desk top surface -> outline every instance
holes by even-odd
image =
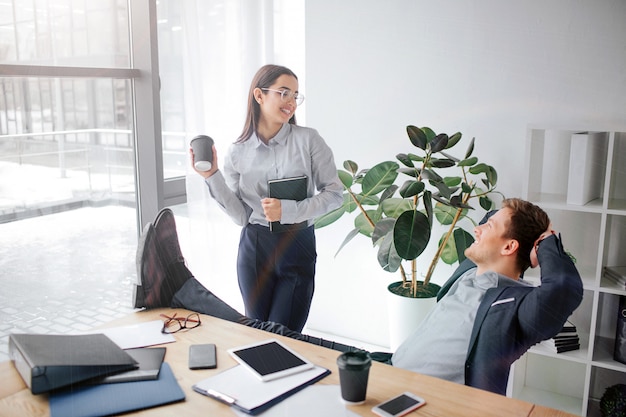
[[[202,326],[191,330],[175,333],[176,342],[163,345],[167,348],[165,360],[171,367],[186,396],[185,402],[177,403],[144,410],[127,415],[148,416],[196,415],[235,416],[234,412],[226,405],[193,391],[192,385],[212,375],[236,365],[236,361],[229,356],[227,349],[270,338],[277,338],[314,363],[329,369],[332,373],[317,384],[339,384],[336,362],[339,352],[208,316],[202,316]],[[366,402],[357,406],[346,406],[354,413],[364,416],[374,416],[370,409],[375,405],[405,391],[411,391],[426,399],[427,404],[411,414],[415,416],[449,416],[482,417],[491,415],[500,417],[517,416],[567,416],[568,414],[529,403],[375,362],[370,371]],[[32,395],[25,385],[11,362],[0,363],[0,416],[50,416],[47,395]],[[190,370],[187,363],[189,345],[198,343],[215,343],[217,347],[218,368],[213,370]],[[190,313],[184,310],[158,309],[134,313],[122,319],[111,322],[106,327],[120,326],[160,319],[159,313],[178,312],[178,316]]]

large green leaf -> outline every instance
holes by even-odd
[[[430,148],[432,153],[436,153],[446,149],[448,142],[449,139],[447,134],[443,133],[438,135],[430,142]]]
[[[432,167],[439,168],[449,168],[455,166],[456,162],[448,158],[433,158],[430,160],[430,164]]]
[[[359,230],[357,229],[353,229],[346,237],[335,254],[335,258],[336,257],[343,247],[347,245],[355,236],[359,234]]]
[[[419,128],[410,124],[406,129],[410,140],[413,145],[423,150],[427,149],[426,148],[427,142],[427,137],[425,133]]]
[[[380,204],[385,200],[392,197],[398,188],[398,186],[394,184],[386,189],[387,190],[384,190],[380,197],[379,201],[379,205]]]
[[[407,167],[412,168],[414,168],[414,164],[412,159],[411,159],[409,155],[402,153],[398,154],[397,153],[396,157],[399,161]]]
[[[452,224],[453,221],[458,209],[441,203],[437,203],[436,206],[435,215],[439,223],[445,226]]]
[[[371,237],[374,229],[374,226],[371,225],[363,213],[358,214],[354,221],[355,228],[359,230],[360,233],[368,237]],[[370,219],[373,221],[374,225],[381,219],[382,215],[380,210],[365,210]]]
[[[463,160],[458,163],[458,166],[471,166],[475,165],[478,161],[478,158],[476,157],[471,157]]]
[[[343,167],[347,170],[353,175],[357,173],[358,169],[358,165],[356,162],[349,160],[347,160],[343,162]]]
[[[350,188],[353,184],[353,175],[345,171],[341,170],[337,170],[338,176],[343,185],[346,189],[350,189]]]
[[[337,209],[330,212],[315,219],[314,223],[314,227],[317,229],[324,227],[333,223],[341,217],[346,211],[344,206],[342,206]]]
[[[453,236],[455,245],[458,256],[458,261],[459,263],[466,260],[465,251],[475,240],[473,235],[467,231],[461,228],[454,229]]]
[[[488,166],[487,174],[487,178],[491,187],[495,186],[497,182],[497,171],[492,166]]]
[[[469,145],[468,146],[464,159],[466,159],[470,157],[473,153],[474,149],[475,138],[472,138]]]
[[[448,142],[446,150],[447,149],[454,147],[460,140],[462,136],[463,135],[459,132],[456,132],[456,133],[450,136]]]
[[[471,245],[474,240],[473,236],[462,228],[456,228],[451,235],[442,251],[441,259],[445,264],[451,265],[457,262],[462,262],[466,257],[464,253],[465,249]],[[440,239],[439,244],[440,246],[445,236],[445,232]]]
[[[444,179],[443,177],[443,182],[449,187],[456,187],[460,185],[462,180],[462,178],[460,177],[445,177]]]
[[[404,183],[400,188],[399,193],[403,198],[407,198],[415,196],[422,192],[425,188],[425,184],[421,181],[417,181],[409,180]]]
[[[424,134],[425,134],[427,139],[427,143],[430,143],[437,135],[431,128],[427,127],[422,127],[421,129]]]
[[[394,244],[397,252],[400,257],[406,260],[411,260],[417,258],[424,250],[428,244],[430,237],[430,222],[427,216],[420,212],[414,210],[405,212],[398,217],[394,229]]]
[[[377,259],[380,265],[384,270],[389,272],[393,272],[397,271],[401,264],[402,258],[398,255],[394,245],[393,238],[393,232],[390,232],[383,238],[380,241],[379,249],[377,255]]]
[[[355,197],[360,204],[364,206],[376,206],[379,204],[380,200],[378,196],[374,195],[370,195],[356,194]],[[353,199],[352,202],[354,201]]]
[[[458,256],[454,242],[453,236],[451,236],[446,243],[446,245],[442,248],[441,255],[440,259],[445,263],[449,265],[453,264],[458,260]],[[445,237],[445,232],[441,237],[438,244],[441,247],[443,240]]]
[[[479,203],[482,208],[487,211],[489,211],[493,209],[495,205],[491,199],[487,196],[483,196],[479,198]]]
[[[414,205],[412,200],[408,199],[396,198],[391,198],[384,201],[381,205],[382,212],[388,217],[397,218],[405,211],[409,211],[414,209]]]
[[[398,169],[398,173],[400,173],[416,178],[419,176],[420,172],[420,171],[418,168],[414,167],[412,168],[400,168]]]
[[[396,178],[397,178],[399,165],[395,162],[391,161],[386,161],[376,165],[369,170],[363,179],[362,184],[362,191],[364,195],[374,195],[379,193],[392,185]]]
[[[391,232],[392,232],[395,224],[396,218],[384,218],[377,222],[377,223],[372,234],[372,242],[374,246],[380,245],[380,240],[386,236]],[[390,240],[392,237],[390,235]]]

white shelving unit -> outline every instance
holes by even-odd
[[[626,383],[626,365],[612,359],[617,320],[619,297],[626,296],[626,291],[602,277],[603,266],[626,265],[626,126],[576,129],[569,128],[530,126],[528,130],[525,167],[526,175],[522,197],[537,204],[550,215],[554,228],[562,234],[564,246],[576,259],[576,265],[584,282],[584,300],[570,320],[576,325],[581,342],[581,350],[557,354],[536,345],[513,365],[509,386],[509,396],[584,416],[600,417],[599,401],[606,388],[617,383]],[[570,147],[572,135],[581,132],[603,132],[593,140],[600,155],[590,175],[600,175],[601,196],[583,205],[567,204],[567,197],[570,163]],[[529,270],[525,278],[538,283],[539,271]]]

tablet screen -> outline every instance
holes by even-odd
[[[282,344],[275,340],[269,340],[258,344],[250,345],[229,350],[236,360],[250,369],[259,376],[263,380],[269,380],[302,371],[303,370],[312,368],[313,364],[301,357]]]

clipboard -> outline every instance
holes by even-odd
[[[261,381],[241,365],[237,365],[199,382],[192,387],[194,391],[229,405],[247,414],[256,415],[262,412],[308,386],[322,379],[331,373],[328,369],[318,366],[302,372],[266,382]]]

